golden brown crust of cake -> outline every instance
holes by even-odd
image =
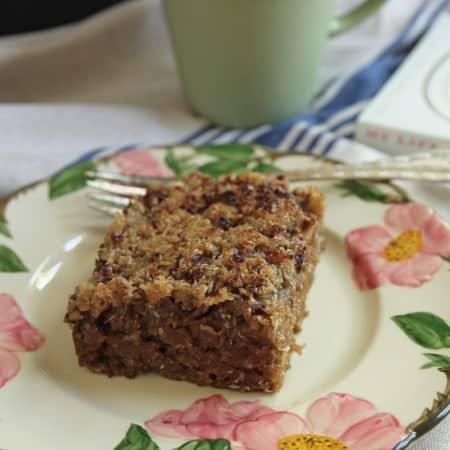
[[[287,181],[283,177],[271,178],[257,174],[230,175],[217,181],[198,173],[187,176],[181,184],[151,187],[145,199],[135,201],[112,223],[100,248],[92,278],[78,287],[69,302],[66,321],[71,324],[80,364],[111,375],[120,374],[132,376],[142,372],[157,371],[169,377],[228,387],[271,391],[279,388],[291,352],[295,347],[294,336],[305,314],[304,301],[318,257],[320,245],[319,231],[323,214],[323,197],[316,188],[289,192]],[[234,375],[226,380],[202,365],[202,350],[207,364],[228,364]],[[221,344],[221,349],[206,344],[198,330],[203,329],[207,341],[215,340]],[[258,361],[242,352],[252,350],[265,367],[258,368]],[[181,354],[190,351],[194,361],[191,365]],[[249,376],[240,376],[244,366],[253,373]],[[143,362],[144,355],[159,363]],[[233,339],[233,325],[241,340]],[[255,350],[258,346],[264,350],[266,356]],[[202,378],[202,372],[209,372],[209,378]],[[113,361],[119,355],[120,365]],[[178,375],[182,366],[185,375]]]

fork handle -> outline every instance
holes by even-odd
[[[362,179],[383,180],[390,179],[435,182],[450,182],[450,171],[431,171],[416,169],[408,169],[368,168],[355,168],[343,166],[335,166],[332,168],[327,168],[292,171],[284,172],[290,181],[336,180],[353,179]]]

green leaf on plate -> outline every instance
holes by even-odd
[[[176,157],[174,150],[169,148],[165,156],[165,164],[174,172],[176,176],[181,177],[190,172],[196,169],[195,165],[187,163],[181,159]]]
[[[208,175],[212,177],[217,177],[228,174],[233,172],[238,173],[245,171],[247,168],[247,162],[239,160],[232,160],[218,159],[220,160],[210,162],[200,166],[198,169],[199,171]]]
[[[423,347],[433,349],[450,348],[450,326],[441,318],[431,313],[421,312],[407,314],[394,316],[392,319],[407,335],[412,340]]]
[[[186,443],[180,447],[179,447],[174,450],[231,450],[231,445],[229,441],[222,439],[216,440],[199,440],[191,441]]]
[[[228,160],[249,161],[254,154],[255,150],[252,145],[236,144],[221,144],[223,145],[204,146],[200,146],[195,148],[196,153],[212,156],[218,158],[222,160]]]
[[[159,450],[159,446],[153,441],[147,432],[144,428],[135,424],[131,424],[126,434],[126,435],[123,439],[113,450]]]
[[[364,201],[371,202],[390,203],[389,196],[376,186],[372,184],[358,181],[354,180],[344,180],[335,185],[339,188],[343,190],[343,196],[355,196],[359,198]]]
[[[281,169],[274,165],[269,163],[261,162],[260,162],[251,169],[252,171],[262,173],[270,173],[279,172],[282,170]]]
[[[85,173],[87,170],[95,171],[96,167],[94,163],[90,161],[88,161],[73,166],[53,176],[50,180],[48,193],[49,199],[55,199],[69,193],[82,189],[86,184],[88,178]]]
[[[8,247],[4,245],[0,245],[0,272],[28,272],[27,268],[21,260],[16,254],[15,252]]]
[[[11,238],[12,236],[8,228],[7,223],[4,217],[0,216],[0,234],[2,234],[7,237]]]
[[[429,361],[429,362],[425,364],[420,368],[425,369],[433,367],[434,367],[446,369],[450,369],[450,357],[444,355],[429,353],[424,353],[424,357],[425,355]]]

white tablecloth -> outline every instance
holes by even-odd
[[[48,175],[92,148],[133,143],[164,144],[178,141],[205,121],[191,116],[183,104],[168,39],[157,0],[136,0],[116,7],[77,24],[65,26],[55,30],[35,33],[18,37],[0,38],[0,161],[2,172],[0,179],[0,196],[30,182]],[[395,36],[418,5],[426,0],[391,0],[380,13],[356,29],[329,42],[324,57],[320,77],[323,82],[369,60]],[[450,450],[450,419],[413,448],[423,450]],[[415,187],[415,195],[434,206],[450,220],[448,193],[445,189],[424,189]],[[346,159],[363,159],[374,155],[370,150],[356,145],[350,148],[339,148],[336,153]],[[341,11],[358,0],[340,0],[337,8]]]

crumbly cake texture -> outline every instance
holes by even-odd
[[[196,173],[188,176],[179,184],[150,187],[144,199],[136,200],[113,221],[99,250],[92,278],[77,287],[69,302],[65,321],[70,324],[79,364],[99,373],[132,377],[142,373],[155,372],[169,378],[190,381],[197,384],[250,391],[274,392],[280,389],[292,352],[301,350],[294,341],[306,314],[305,301],[321,249],[321,229],[324,202],[322,194],[315,188],[289,190],[286,179],[248,173],[227,176],[218,180]]]

